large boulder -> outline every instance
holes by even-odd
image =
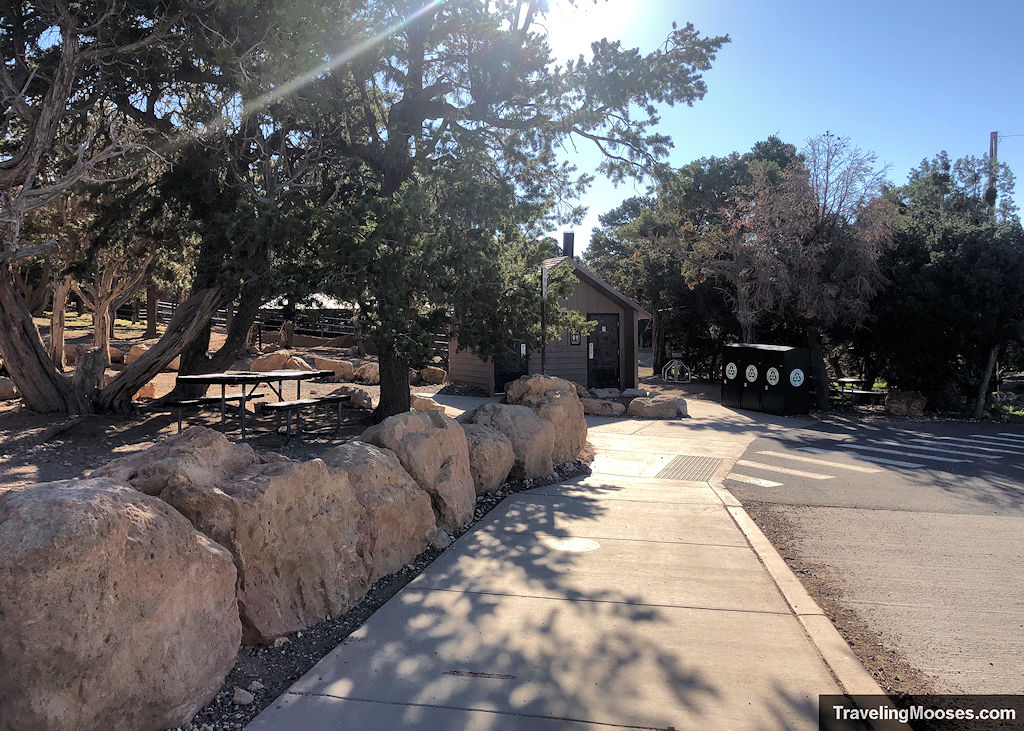
[[[322,370],[330,370],[334,374],[330,380],[337,382],[349,382],[353,380],[354,376],[354,370],[352,362],[347,360],[339,360],[315,356],[315,368]]]
[[[618,417],[625,413],[627,407],[620,402],[607,400],[587,398],[589,399],[581,399],[585,414],[590,415],[613,417]]]
[[[364,597],[369,584],[369,570],[361,548],[359,525],[363,512],[344,472],[331,474],[321,459],[304,462],[277,461],[251,465],[219,485],[199,484],[180,485],[164,491],[162,497],[181,512],[200,531],[227,548],[233,555],[238,572],[236,591],[244,644],[267,643],[281,635],[304,628],[345,611]]]
[[[155,382],[150,381],[143,385],[133,396],[133,400],[151,399],[155,399],[157,396],[156,386]]]
[[[5,377],[0,377],[0,401],[14,400],[19,397],[17,389],[12,379]]]
[[[347,408],[372,409],[372,395],[366,389],[355,386],[342,386],[331,392],[331,395],[346,395],[350,396],[350,400],[342,403],[343,407]]]
[[[0,491],[0,729],[157,729],[182,726],[217,693],[236,659],[241,631],[234,591],[236,574],[229,552],[198,532],[171,506],[108,478],[31,485]]]
[[[552,456],[554,463],[559,464],[577,459],[587,441],[587,427],[582,406],[574,384],[564,379],[539,375],[531,375],[522,377],[506,385],[506,399],[509,404],[529,407],[541,418],[550,422],[555,427],[555,439]]]
[[[363,442],[356,441],[340,445],[322,453],[322,459],[332,473],[345,473],[364,512],[360,525],[361,545],[365,545],[365,556],[370,570],[369,581],[374,581],[398,570],[427,548],[437,531],[435,518],[430,497],[404,469],[394,452]]]
[[[589,391],[595,399],[613,399],[618,398],[623,394],[618,388],[596,388]]]
[[[885,400],[885,412],[891,416],[903,418],[922,418],[927,401],[927,397],[916,391],[894,391],[887,393]]]
[[[144,342],[132,346],[125,357],[125,364],[131,364],[140,358],[148,351],[151,346],[150,342]]]
[[[108,347],[108,361],[112,364],[121,364],[125,363],[125,352],[115,347]]]
[[[551,475],[553,471],[553,462],[552,457],[556,435],[554,426],[548,421],[539,417],[527,406],[487,403],[480,406],[467,416],[466,421],[488,427],[505,435],[511,442],[515,459],[510,475],[529,479]]]
[[[447,378],[447,374],[444,369],[436,366],[427,366],[419,371],[419,375],[423,383],[435,385],[443,384]]]
[[[358,439],[395,452],[404,468],[431,497],[438,526],[449,533],[456,531],[472,518],[475,501],[475,491],[469,465],[469,450],[463,430],[457,422],[440,412],[431,411],[426,413],[408,412],[390,417],[365,431]]]
[[[290,356],[285,362],[283,370],[292,370],[311,371],[315,370],[313,366],[308,363],[305,359],[298,356]]]
[[[354,374],[354,379],[359,382],[372,385],[379,384],[380,380],[378,363],[366,363],[355,369]]]
[[[673,419],[681,415],[686,416],[686,400],[672,396],[660,395],[649,397],[638,397],[631,400],[627,408],[627,414],[635,418],[658,419]]]
[[[279,350],[260,356],[252,360],[249,367],[251,371],[258,372],[266,372],[286,369],[288,361],[292,357],[290,351],[286,350]]]
[[[219,432],[205,427],[191,427],[182,433],[170,437],[146,450],[130,454],[108,463],[93,472],[92,477],[111,477],[126,483],[138,490],[150,495],[159,495],[169,487],[184,488],[196,485],[207,486],[220,484],[256,461],[255,453],[248,444],[232,442]]]
[[[411,394],[410,406],[413,411],[421,412],[434,411],[445,412],[445,407],[429,397],[415,394]]]
[[[484,495],[498,488],[507,478],[515,462],[515,455],[510,439],[499,431],[479,424],[465,424],[463,427],[469,448],[470,470],[477,496]]]

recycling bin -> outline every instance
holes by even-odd
[[[786,346],[763,344],[730,344],[723,349],[722,402],[725,406],[782,415],[808,414],[810,405],[809,390],[807,379],[810,367],[810,355],[807,349]]]

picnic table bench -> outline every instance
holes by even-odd
[[[887,390],[881,390],[858,388],[856,387],[860,385],[866,385],[866,380],[858,378],[846,377],[842,378],[832,379],[832,383],[837,385],[830,387],[831,392],[839,397],[840,403],[846,403],[852,405],[855,397],[860,396],[866,397],[870,400],[879,399],[883,401],[888,392]]]
[[[285,442],[289,441],[291,434],[292,414],[295,413],[296,435],[301,427],[300,413],[303,408],[327,405],[337,405],[338,422],[341,423],[342,407],[343,403],[350,401],[350,395],[344,394],[333,394],[328,396],[306,398],[289,401],[267,402],[256,404],[257,413],[271,412],[277,415],[284,413],[286,418],[286,425]]]
[[[225,406],[229,403],[237,403],[241,409],[241,403],[244,398],[240,395],[233,396],[208,396],[186,399],[172,399],[164,401],[162,405],[171,407],[174,409],[177,420],[177,430],[179,434],[182,432],[183,414],[184,409],[193,407],[200,408],[215,406],[220,406],[222,411],[222,424],[225,419]],[[261,399],[266,396],[262,393],[251,393],[246,396],[246,400]]]

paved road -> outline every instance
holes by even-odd
[[[940,691],[1024,693],[1024,474],[1024,431],[1018,426],[940,423],[918,423],[889,426],[841,420],[779,432],[754,440],[724,482],[731,492],[753,511],[761,502],[790,529],[801,561],[828,569],[827,581],[839,586],[838,601],[874,629]]]

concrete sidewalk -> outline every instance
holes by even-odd
[[[590,438],[598,451],[591,477],[515,495],[502,503],[252,722],[251,729],[423,728],[520,729],[591,728],[594,724],[635,728],[817,728],[817,694],[840,692],[840,686],[820,653],[837,652],[840,678],[848,647],[826,647],[835,637],[814,630],[817,619],[827,623],[776,554],[765,560],[756,530],[719,483],[751,439],[780,426],[759,418],[757,422],[713,404],[691,402],[692,419],[667,422],[593,420]]]

